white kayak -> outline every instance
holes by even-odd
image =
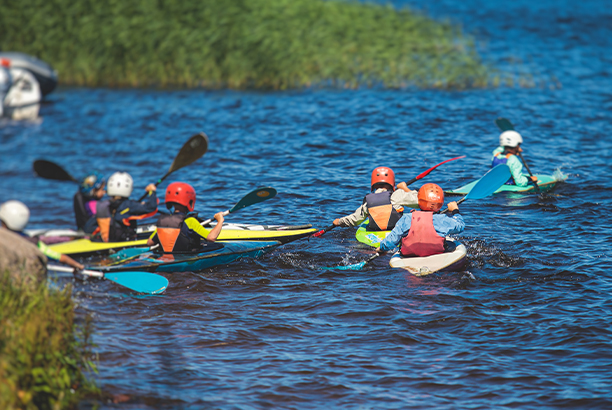
[[[425,257],[401,257],[399,252],[393,255],[389,263],[391,267],[404,269],[417,276],[423,276],[431,274],[435,272],[444,270],[449,271],[458,271],[465,265],[466,261],[467,250],[465,246],[458,241],[454,239],[447,237],[447,243],[450,242],[449,251],[444,253]]]

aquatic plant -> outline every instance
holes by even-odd
[[[412,10],[348,1],[302,0],[145,0],[100,2],[93,0],[24,0],[18,1],[0,0],[0,49],[30,53],[52,64],[59,72],[61,84],[96,86],[167,86],[283,89],[315,85],[349,87],[376,85],[391,87],[425,87],[448,88],[482,87],[488,84],[490,68],[481,62],[471,38],[463,34],[459,26],[444,22],[438,22]]]
[[[90,360],[92,344],[90,338],[92,326],[88,318],[79,328],[75,323],[74,305],[71,286],[62,289],[52,288],[44,282],[34,287],[15,283],[10,279],[8,274],[0,275],[0,408],[4,410],[15,409],[61,409],[70,407],[85,395],[98,392],[96,386],[85,378],[85,373],[96,369]]]

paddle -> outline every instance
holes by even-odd
[[[47,160],[40,159],[33,162],[33,166],[34,172],[40,177],[47,179],[53,180],[79,182],[59,165]]]
[[[497,119],[496,118],[495,123],[501,131],[505,131],[514,130],[514,125],[507,119],[501,117]],[[533,175],[528,165],[524,159],[521,152],[519,150],[518,155],[523,163],[528,172],[530,176],[534,176]],[[535,187],[537,193],[541,196],[542,192],[537,182],[532,180],[531,181]]]
[[[223,217],[231,213],[235,212],[244,208],[267,200],[275,197],[277,193],[276,189],[269,187],[262,187],[252,191],[246,195],[236,204],[230,209],[223,212]],[[211,218],[201,222],[202,227],[203,226],[207,225],[215,219]]]
[[[463,155],[465,156],[461,156],[446,160],[434,166],[420,174],[406,183],[408,185],[410,185],[418,180],[419,180],[426,176],[438,167],[448,162],[464,158],[467,156]]]
[[[457,202],[458,205],[468,199],[481,199],[493,194],[498,189],[507,182],[511,175],[509,167],[505,164],[501,164],[488,171],[474,186],[467,195],[458,201]],[[450,209],[446,208],[445,210],[439,213],[445,213]]]
[[[509,167],[504,164],[497,166],[489,171],[481,178],[467,195],[456,203],[458,204],[468,199],[481,199],[492,194],[508,180],[511,175]],[[345,266],[327,267],[322,269],[355,270],[360,270],[368,263],[384,253],[382,252],[378,252],[366,260],[355,264]],[[440,213],[444,213],[448,211],[448,207],[447,209]]]
[[[202,131],[189,139],[181,148],[171,165],[168,172],[155,183],[156,187],[167,178],[172,173],[192,163],[204,155],[208,149],[208,137]],[[147,191],[137,202],[143,201],[149,193]]]
[[[407,186],[421,179],[426,176],[438,167],[448,162],[464,158],[467,156],[460,156],[450,159],[446,160],[434,166],[420,174],[406,183]],[[329,231],[336,227],[333,224],[311,235],[313,237],[320,237]]]
[[[150,294],[158,294],[163,292],[168,286],[168,280],[163,276],[148,272],[134,271],[111,273],[105,273],[97,271],[87,270],[79,270],[78,272],[85,275],[102,279],[106,279],[136,292]],[[46,265],[49,270],[72,273],[75,269],[57,265]]]

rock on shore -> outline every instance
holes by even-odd
[[[46,271],[47,258],[36,246],[20,236],[6,229],[0,229],[0,274],[9,274],[15,282],[24,283],[38,283],[46,277]]]

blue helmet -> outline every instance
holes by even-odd
[[[102,188],[105,184],[106,180],[100,172],[94,170],[86,175],[82,180],[79,187],[80,192],[84,195],[89,196],[94,192],[92,191]]]

